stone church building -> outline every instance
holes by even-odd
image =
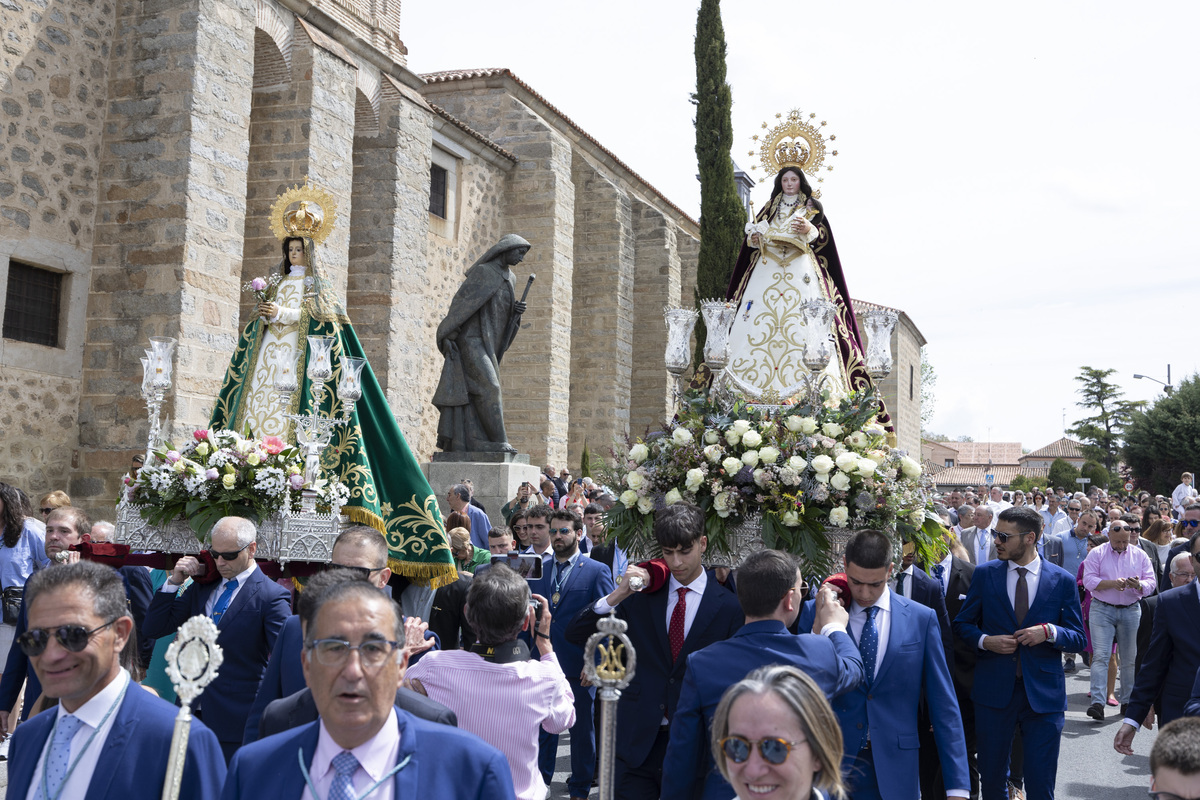
[[[502,68],[417,75],[408,69],[397,0],[1,0],[0,95],[0,285],[5,307],[0,353],[0,478],[36,494],[64,487],[77,504],[99,511],[111,503],[134,454],[144,451],[148,424],[140,393],[141,357],[151,335],[179,339],[171,393],[164,408],[176,436],[206,422],[238,334],[253,308],[241,285],[268,272],[281,257],[266,214],[278,192],[309,177],[337,199],[338,225],[319,250],[323,267],[346,297],[355,328],[405,435],[421,461],[433,453],[438,414],[430,402],[442,362],[433,335],[467,267],[504,233],[519,233],[533,244],[516,277],[537,273],[521,331],[503,363],[502,380],[509,440],[535,462],[578,463],[584,444],[603,453],[614,437],[640,432],[663,418],[669,403],[662,307],[693,302],[699,225],[517,76]]]

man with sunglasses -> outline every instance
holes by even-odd
[[[1026,752],[1037,756],[1024,760],[1024,782],[1029,800],[1053,799],[1061,735],[1067,706],[1062,652],[1081,652],[1086,646],[1075,576],[1037,556],[1036,542],[1044,520],[1028,507],[1013,507],[1001,513],[995,533],[998,560],[977,566],[961,611],[954,622],[954,633],[979,648],[972,694],[975,706],[980,783],[984,800],[1007,797],[1010,755],[1015,731],[1020,727]]]
[[[1183,716],[1200,664],[1200,583],[1195,581],[1161,593],[1155,613],[1149,646],[1135,677],[1134,686],[1122,725],[1114,738],[1114,749],[1123,754],[1132,755],[1132,741],[1140,726],[1145,723],[1154,704],[1160,709],[1159,720],[1163,726]],[[1194,569],[1200,571],[1200,531],[1194,526],[1187,547]],[[1186,515],[1200,510],[1200,506],[1193,506],[1185,511]]]
[[[1156,581],[1152,565],[1147,555],[1138,547],[1130,547],[1131,526],[1121,518],[1109,525],[1109,541],[1093,549],[1083,562],[1083,587],[1093,595],[1089,623],[1094,653],[1109,653],[1115,640],[1119,649],[1120,698],[1123,716],[1132,691],[1136,656],[1136,636],[1141,614],[1140,598],[1155,593]],[[1108,658],[1095,658],[1091,666],[1091,696],[1093,701],[1086,713],[1095,721],[1103,721],[1108,672]]]
[[[26,585],[29,625],[17,645],[28,656],[47,696],[59,698],[58,708],[36,716],[15,731],[10,754],[7,796],[21,800],[27,797],[102,800],[150,800],[160,797],[169,759],[177,708],[138,686],[120,664],[120,655],[133,629],[133,621],[127,613],[125,587],[118,573],[109,567],[85,561],[39,571]],[[191,721],[180,798],[211,800],[219,795],[227,771],[216,737],[200,720]]]
[[[1177,538],[1189,539],[1193,534],[1200,530],[1200,503],[1193,503],[1185,508],[1180,520],[1176,523],[1174,535]],[[1185,543],[1173,547],[1169,550],[1165,564],[1170,564],[1179,553],[1189,552],[1189,546]],[[1165,591],[1171,587],[1166,569],[1159,577],[1159,591]]]
[[[228,762],[242,742],[248,714],[279,632],[290,613],[290,595],[285,589],[265,576],[255,565],[256,529],[251,521],[238,517],[223,517],[211,530],[209,551],[220,579],[207,583],[195,581],[180,595],[180,588],[188,577],[201,576],[205,571],[199,560],[191,556],[180,558],[148,609],[143,630],[154,639],[173,635],[183,622],[196,615],[209,616],[219,629],[217,642],[224,651],[224,661],[215,679],[193,705],[193,712],[216,734]]]

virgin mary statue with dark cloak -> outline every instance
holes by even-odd
[[[830,376],[831,400],[873,385],[866,368],[864,348],[829,222],[821,203],[814,197],[804,171],[798,166],[785,166],[776,174],[770,199],[758,213],[742,247],[725,296],[738,307],[730,332],[730,355],[727,369],[735,383],[762,393],[786,394],[797,386],[808,371],[803,362],[804,336],[800,305],[820,296],[834,304],[833,334],[838,347],[825,372]],[[891,423],[880,396],[879,421],[891,432]]]

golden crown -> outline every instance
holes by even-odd
[[[336,201],[328,192],[311,184],[310,179],[306,175],[303,187],[294,185],[279,195],[272,206],[270,213],[272,231],[281,241],[290,237],[310,237],[316,245],[322,243],[333,229],[336,218]]]
[[[823,178],[817,176],[823,165],[826,171],[832,171],[833,166],[825,164],[826,156],[837,156],[837,150],[827,150],[827,141],[831,143],[836,140],[836,135],[829,135],[827,140],[821,129],[827,125],[826,121],[814,122],[817,114],[809,113],[807,117],[798,109],[792,109],[786,117],[778,112],[775,116],[781,122],[770,128],[767,122],[762,122],[762,128],[768,131],[761,135],[756,134],[751,138],[756,142],[762,141],[758,151],[749,150],[749,156],[759,156],[759,164],[751,168],[764,170],[767,175],[773,176],[786,167],[798,167],[810,176],[816,177],[818,182],[823,182]]]

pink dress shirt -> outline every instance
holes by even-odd
[[[569,730],[576,718],[572,691],[553,653],[543,655],[541,659],[501,664],[488,661],[469,650],[430,651],[407,670],[407,677],[419,679],[430,698],[449,707],[457,714],[459,728],[473,733],[503,752],[510,766],[516,797],[522,800],[545,800],[546,787],[538,768],[539,727],[554,735]]]
[[[1122,553],[1113,550],[1110,544],[1106,543],[1094,548],[1086,557],[1083,563],[1083,584],[1086,590],[1092,594],[1093,599],[1115,606],[1127,606],[1137,602],[1142,597],[1152,594],[1157,586],[1152,564],[1149,558],[1139,546],[1130,543]],[[1095,587],[1103,580],[1118,580],[1129,577],[1138,577],[1140,587],[1122,590],[1109,588],[1097,591]]]
[[[380,731],[366,742],[350,751],[360,763],[352,778],[355,795],[359,795],[379,780],[397,764],[400,742],[397,716],[394,707]],[[322,800],[328,796],[334,777],[332,759],[343,752],[343,748],[334,741],[321,720],[319,724],[318,742],[309,770],[310,778],[320,797],[313,798],[307,783],[298,800]],[[363,800],[393,800],[395,779],[388,779]]]

